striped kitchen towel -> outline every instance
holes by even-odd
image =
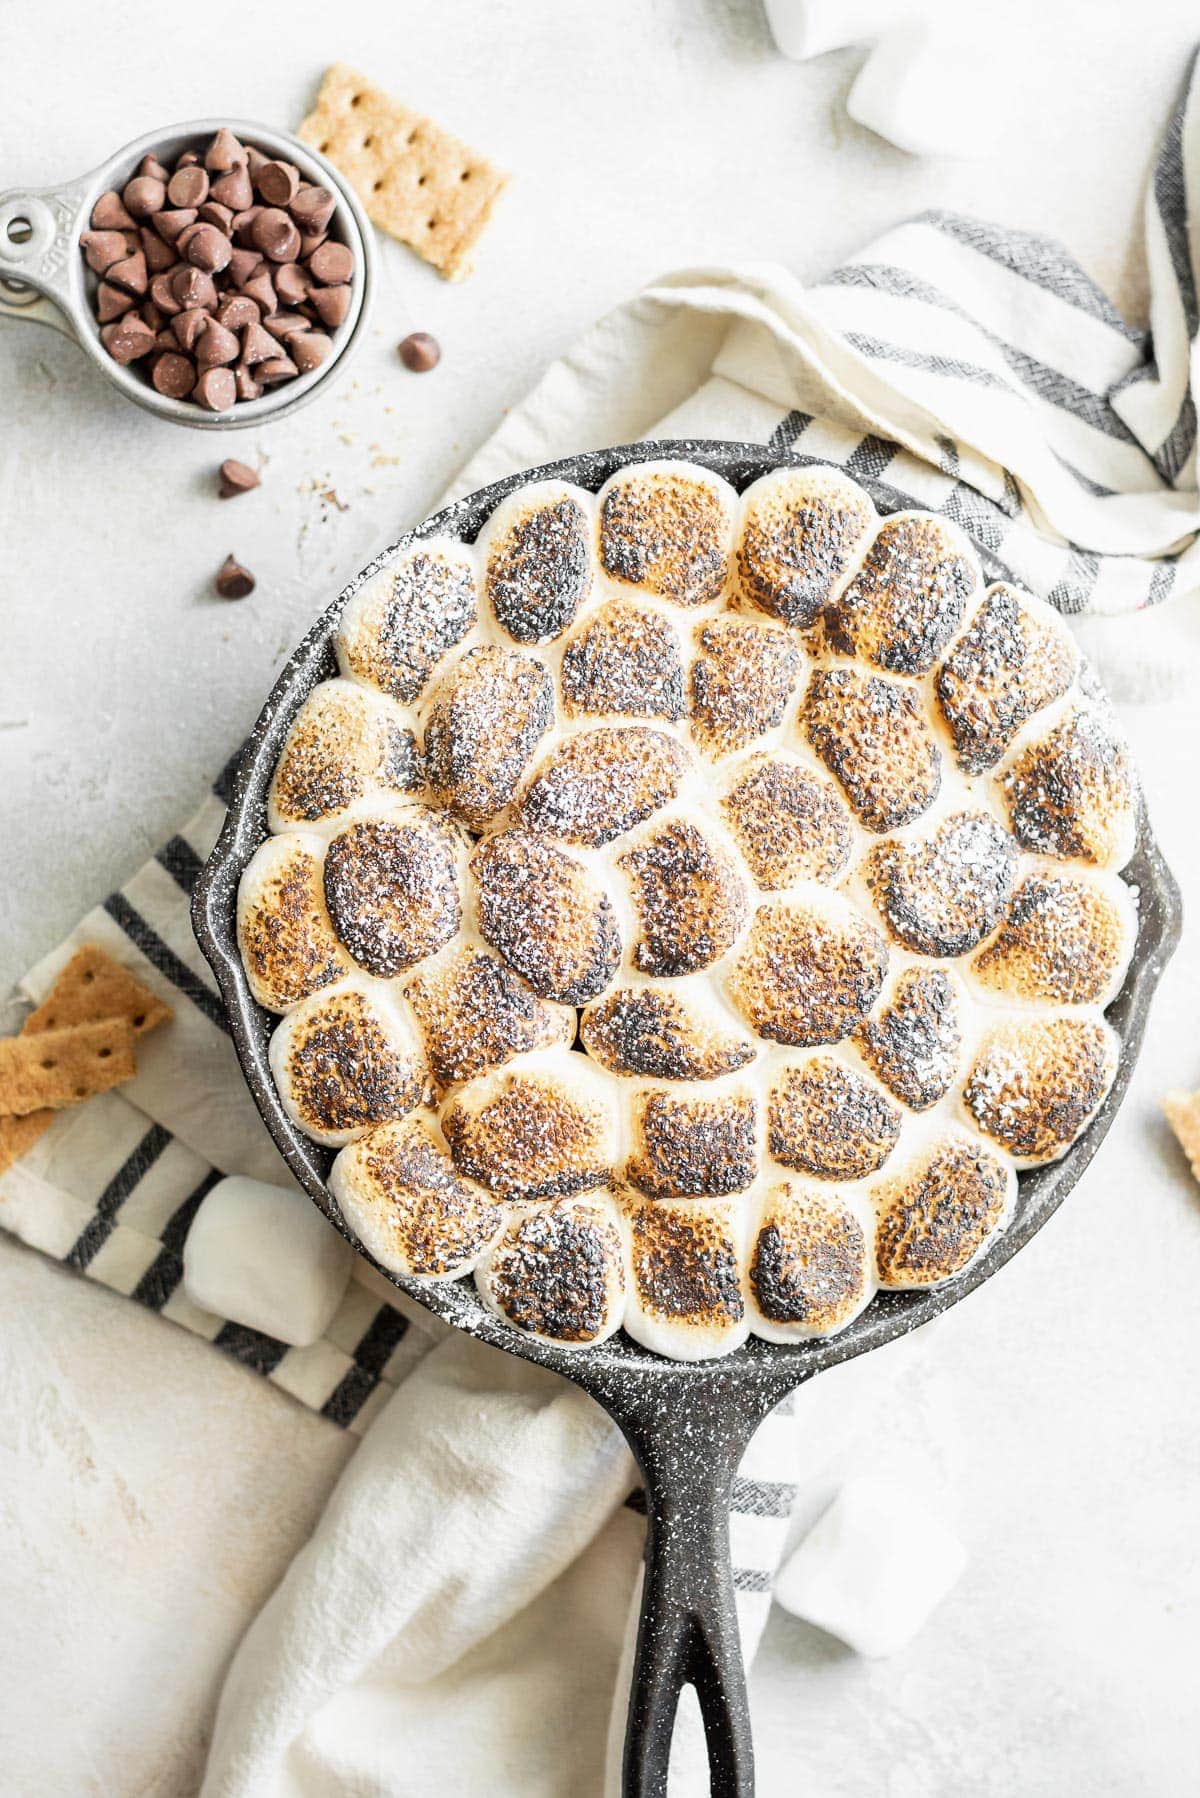
[[[892,231],[808,289],[777,267],[699,269],[664,278],[593,327],[462,470],[455,494],[569,452],[653,435],[762,441],[886,481],[906,502],[943,512],[971,536],[989,573],[1026,585],[1067,614],[1128,612],[1200,586],[1193,346],[1200,317],[1188,187],[1200,179],[1193,63],[1153,174],[1145,210],[1152,330],[1133,329],[1065,251],[1043,239],[944,213],[928,213]],[[189,1219],[216,1168],[279,1179],[283,1173],[242,1084],[214,982],[191,936],[187,895],[223,815],[218,793],[162,851],[24,980],[23,997],[39,999],[76,940],[101,940],[174,1004],[175,1023],[146,1041],[137,1078],[120,1094],[57,1122],[22,1164],[0,1177],[0,1222],[40,1248],[210,1339],[335,1420],[359,1428],[395,1393],[379,1422],[423,1415],[413,1393],[461,1349],[406,1326],[406,1307],[358,1287],[317,1351],[290,1351],[190,1309],[179,1287],[179,1252]],[[222,1708],[207,1793],[379,1788],[381,1762],[356,1762],[357,1743],[327,1724],[340,1700],[385,1707],[387,1728],[365,1734],[363,1754],[396,1758],[394,1789],[405,1790],[403,1765],[435,1766],[439,1750],[402,1651],[411,1622],[376,1615],[377,1630],[361,1629],[364,1593],[343,1585],[360,1612],[351,1618],[328,1593],[319,1628],[299,1628],[326,1561],[346,1553],[338,1519],[359,1512],[367,1484],[396,1474],[382,1452],[358,1450],[323,1524],[235,1660]],[[807,1391],[760,1431],[738,1485],[733,1528],[739,1608],[748,1655],[760,1636],[794,1491],[798,1442],[811,1455]],[[449,1605],[423,1616],[423,1652],[444,1669],[454,1663],[464,1613],[499,1618],[513,1563],[491,1553]],[[543,1479],[540,1529],[551,1539],[556,1516],[575,1549],[604,1530],[621,1464],[591,1490]],[[529,1790],[535,1765],[574,1766],[580,1711],[547,1705],[535,1762],[514,1760],[492,1792]],[[439,1553],[415,1504],[383,1546],[413,1566]],[[483,1360],[471,1371],[500,1395],[542,1377],[469,1344]],[[476,1468],[480,1514],[469,1519],[461,1540],[487,1543],[488,1473]],[[508,1505],[513,1471],[499,1441],[492,1485]],[[454,1737],[469,1740],[478,1691],[464,1691]],[[93,1130],[111,1130],[111,1144],[96,1156]],[[412,1441],[413,1467],[434,1466]]]

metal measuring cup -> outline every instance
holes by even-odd
[[[127,398],[170,422],[213,431],[247,428],[278,419],[306,404],[335,373],[340,373],[362,341],[375,285],[375,244],[365,212],[349,184],[325,158],[290,135],[251,121],[222,118],[195,120],[149,132],[131,142],[89,173],[46,189],[30,191],[16,189],[0,194],[0,316],[45,324],[80,344],[104,376]],[[307,184],[322,186],[336,197],[328,234],[349,246],[355,258],[350,307],[345,321],[329,333],[334,348],[323,364],[285,384],[218,414],[195,403],[161,395],[135,366],[120,366],[104,347],[92,300],[98,277],[86,266],[79,242],[98,198],[111,188],[119,192],[135,174],[143,156],[152,153],[170,166],[187,149],[201,154],[222,126],[267,155],[294,164]]]

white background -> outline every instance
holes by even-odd
[[[465,286],[447,287],[399,246],[385,245],[373,332],[347,384],[273,430],[217,441],[158,423],[124,403],[74,348],[50,332],[0,322],[0,841],[0,991],[172,831],[219,768],[310,619],[371,551],[421,516],[459,463],[584,324],[661,271],[693,263],[772,257],[814,275],[907,211],[944,204],[1062,237],[1135,321],[1145,307],[1138,218],[1145,174],[1200,25],[1182,0],[1019,0],[970,8],[981,106],[1001,113],[1003,151],[983,163],[917,163],[851,124],[841,108],[861,53],[794,66],[773,53],[756,0],[397,0],[164,14],[73,2],[3,9],[0,188],[77,174],[153,125],[216,112],[297,125],[326,63],[345,59],[465,137],[516,175]],[[970,1569],[933,1624],[907,1655],[871,1666],[776,1611],[754,1679],[761,1792],[821,1798],[1184,1794],[1196,1790],[1195,1670],[1200,1661],[1197,1380],[1200,1201],[1155,1111],[1165,1086],[1200,1081],[1200,938],[1177,958],[1132,1093],[1104,1155],[1062,1214],[1004,1275],[948,1319],[934,1374],[920,1374],[889,1425],[903,1443],[908,1402],[948,1420],[962,1479]],[[219,1677],[237,1636],[306,1534],[350,1446],[342,1434],[188,1336],[0,1239],[0,1791],[182,1798],[195,1790]],[[1124,710],[1163,841],[1188,895],[1200,900],[1194,600],[1154,617],[1088,628],[1088,642]],[[226,448],[263,467],[263,490],[225,505],[215,500],[214,468]],[[446,354],[434,376],[406,375],[393,345],[416,328],[434,331]],[[230,550],[257,573],[258,592],[239,606],[215,600],[210,578]],[[553,1791],[588,1797],[593,1789],[578,1766]]]

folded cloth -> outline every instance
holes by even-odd
[[[106,940],[175,1003],[176,1024],[148,1042],[136,1082],[56,1123],[24,1161],[0,1176],[0,1222],[40,1248],[196,1329],[338,1421],[370,1426],[315,1534],[243,1642],[221,1698],[204,1798],[306,1798],[319,1792],[565,1795],[601,1790],[606,1735],[618,1745],[641,1520],[622,1500],[634,1477],[624,1446],[591,1402],[556,1379],[453,1335],[364,1272],[350,1309],[311,1350],[290,1350],[187,1307],[178,1287],[179,1247],[212,1171],[283,1177],[240,1081],[214,984],[190,935],[186,894],[220,822],[215,800],[22,983],[26,998],[40,998],[75,940]],[[462,471],[456,493],[557,455],[652,434],[763,440],[885,480],[911,503],[942,511],[972,536],[990,574],[1013,577],[1068,613],[1129,611],[1200,585],[1192,348],[1200,319],[1184,174],[1197,178],[1197,108],[1191,71],[1146,197],[1152,335],[1135,332],[1064,251],[1041,239],[953,215],[928,214],[896,230],[807,290],[779,268],[703,269],[667,277],[592,328]],[[897,1346],[825,1377],[764,1425],[742,1469],[731,1523],[744,1649],[754,1655],[786,1533],[802,1440],[808,1492],[828,1438],[869,1415],[873,1392],[893,1378]],[[680,1743],[678,1791],[703,1790],[696,1731]]]

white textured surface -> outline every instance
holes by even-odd
[[[375,330],[348,387],[230,452],[265,464],[262,491],[222,505],[212,497],[217,445],[134,413],[55,335],[0,323],[0,502],[5,643],[0,663],[0,767],[7,880],[0,902],[0,984],[12,978],[174,828],[218,766],[309,618],[373,547],[419,516],[464,455],[584,323],[663,268],[767,254],[814,273],[905,211],[945,204],[1062,236],[1135,317],[1143,291],[1136,222],[1145,171],[1197,28],[1182,0],[1155,0],[1131,33],[1126,0],[1096,0],[1087,17],[1021,0],[989,13],[988,66],[1018,73],[997,159],[977,165],[916,164],[847,121],[841,106],[861,57],[852,51],[799,67],[773,55],[756,0],[615,0],[603,13],[539,0],[389,6],[296,0],[282,50],[277,18],[259,8],[239,19],[237,56],[218,33],[194,33],[186,56],[164,57],[157,36],[103,28],[118,12],[66,0],[5,19],[4,183],[71,175],[154,123],[220,109],[298,122],[326,58],[352,60],[517,172],[466,286],[446,288],[399,248],[386,248]],[[1199,1348],[1200,1201],[1155,1110],[1162,1089],[1200,1080],[1193,996],[1200,986],[1200,937],[1181,951],[1124,1112],[1099,1163],[1060,1216],[1005,1274],[948,1319],[928,1376],[959,1417],[968,1573],[910,1651],[871,1667],[777,1611],[754,1680],[764,1798],[802,1783],[816,1798],[1179,1794],[1193,1781],[1192,1672],[1200,1652],[1194,1513],[1200,1457],[1189,1368]],[[350,1446],[340,1433],[184,1334],[0,1239],[0,1595],[4,1781],[16,1791],[184,1796],[194,1791],[215,1689],[233,1642],[305,1534]],[[1194,829],[1198,618],[1180,609],[1086,631],[1139,755],[1166,850],[1190,897],[1200,904],[1200,846]],[[410,329],[432,329],[446,348],[439,372],[417,380],[397,368],[391,346]],[[259,592],[237,607],[209,598],[210,575],[231,549],[259,575]],[[53,133],[46,129],[45,74],[54,72]],[[547,1793],[587,1791],[569,1769]],[[903,1439],[905,1397],[890,1428]]]

